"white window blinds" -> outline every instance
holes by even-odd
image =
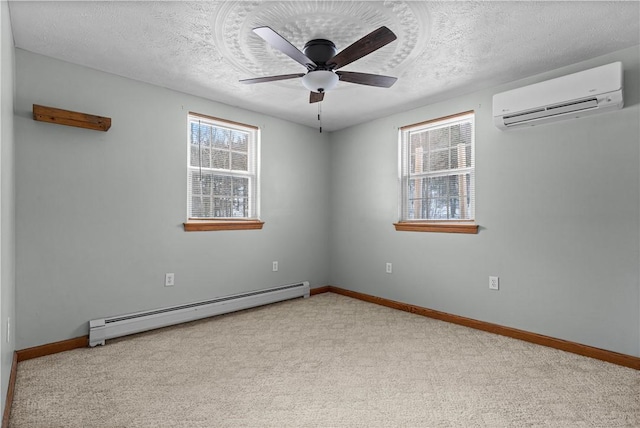
[[[188,163],[188,219],[257,219],[259,190],[258,181],[259,139],[259,130],[255,127],[191,113],[188,117],[188,138],[189,142]]]
[[[460,114],[400,128],[401,180],[402,196],[401,221],[423,220],[444,221],[474,221],[475,207],[474,115],[474,111]]]

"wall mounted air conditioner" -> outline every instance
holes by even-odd
[[[502,130],[535,125],[572,118],[577,118],[593,114],[623,108],[623,98],[622,91],[623,73],[621,61],[609,64],[497,94],[493,95],[493,115],[495,125]]]

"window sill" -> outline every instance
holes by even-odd
[[[394,224],[396,231],[427,232],[454,233],[477,234],[479,226],[475,224],[465,223],[444,223],[422,222],[399,222]]]
[[[208,231],[231,230],[245,230],[262,229],[264,222],[259,220],[190,220],[184,223],[184,230],[188,232]]]

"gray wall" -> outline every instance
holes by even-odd
[[[274,118],[48,58],[17,49],[16,53],[17,89],[16,106],[17,264],[17,349],[85,335],[89,319],[167,306],[305,280],[315,287],[328,284],[328,220],[330,147],[327,134]],[[263,230],[203,232],[184,232],[182,226],[186,216],[186,112],[191,111],[262,127],[261,217],[265,222]],[[112,117],[112,128],[106,133],[33,121],[31,115],[32,103]],[[164,287],[164,273],[175,272],[175,287]],[[279,272],[271,272],[273,260],[279,261]]]
[[[3,1],[0,4],[0,142],[0,290],[0,382],[1,386],[0,399],[0,410],[4,408],[15,344],[15,204],[14,181],[14,148],[15,144],[14,133],[14,69],[15,65],[14,46],[7,2]],[[7,337],[9,318],[11,322],[9,337]]]
[[[330,134],[247,111],[17,50],[16,111],[17,349],[87,334],[88,319],[169,305],[308,279],[313,286],[333,285],[620,352],[640,357],[640,243],[639,54],[635,47],[518,82],[456,98]],[[396,232],[392,224],[398,217],[397,127],[470,109],[476,110],[477,220],[481,227],[479,235]],[[185,217],[186,181],[186,114],[189,110],[262,126],[262,217],[267,223],[262,231],[185,233],[180,226]],[[624,61],[626,107],[620,111],[527,129],[501,132],[491,124],[491,96],[497,92],[615,61]],[[114,121],[107,134],[32,121],[31,105],[35,103],[108,116]],[[500,275],[501,291],[488,291],[488,275]],[[176,287],[163,288],[164,272],[176,272]],[[384,262],[394,262],[394,274],[384,274]],[[280,261],[280,273],[271,273],[271,260]]]
[[[332,134],[331,233],[331,284],[366,293],[640,357],[639,262],[640,258],[639,71],[638,47],[635,47],[528,79],[434,104]],[[396,232],[392,223],[398,219],[398,168],[397,127],[468,110],[476,110],[477,223],[481,226],[478,235]],[[623,62],[625,73],[625,108],[615,112],[526,129],[501,132],[492,123],[492,97],[495,93],[619,60]],[[488,276],[500,276],[500,291],[488,290]],[[385,274],[385,262],[393,262],[393,274]]]

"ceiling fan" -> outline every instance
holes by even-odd
[[[325,39],[314,39],[306,43],[302,51],[298,49],[283,37],[268,26],[252,29],[256,34],[272,46],[307,68],[307,73],[299,73],[255,78],[240,80],[241,83],[250,84],[283,80],[301,77],[303,85],[310,90],[310,103],[315,103],[323,100],[325,92],[332,89],[341,81],[364,85],[388,88],[396,82],[397,78],[388,76],[337,70],[383,47],[397,38],[395,34],[384,25],[357,41],[338,53],[334,43]]]

